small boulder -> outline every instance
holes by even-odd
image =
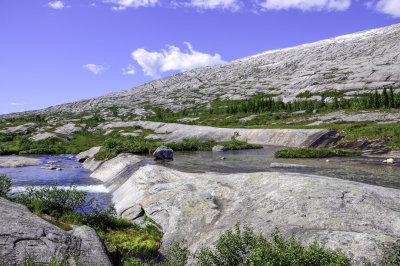
[[[215,152],[222,152],[226,151],[226,148],[222,145],[216,145],[212,147],[212,151]]]
[[[383,163],[392,164],[394,163],[394,159],[392,158],[390,158],[385,160],[384,159]]]
[[[166,146],[161,146],[156,149],[156,150],[153,154],[156,159],[173,159],[173,150],[170,148]]]

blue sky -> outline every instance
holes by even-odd
[[[274,49],[283,48],[364,30],[400,23],[400,0],[374,0],[370,1],[354,0],[237,0],[65,0],[61,1],[37,0],[0,0],[0,114],[5,113],[36,109],[101,95],[134,87],[158,78],[197,67],[222,63]]]

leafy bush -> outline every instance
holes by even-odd
[[[69,212],[83,211],[84,207],[85,207],[87,194],[84,192],[76,190],[76,185],[71,184],[69,188],[59,188],[57,183],[38,188],[33,186],[27,187],[25,192],[18,195],[15,199],[18,203],[24,204],[36,214],[45,213],[58,218]]]
[[[319,158],[334,157],[338,156],[339,157],[360,156],[363,152],[356,150],[335,149],[325,148],[293,148],[291,149],[286,149],[278,151],[275,153],[275,157],[278,158]]]
[[[285,240],[277,229],[272,233],[270,239],[268,239],[261,235],[256,235],[250,227],[246,226],[242,229],[238,223],[234,228],[226,231],[218,240],[214,249],[206,248],[201,249],[197,257],[197,264],[202,266],[217,265],[310,265],[350,265],[350,260],[344,256],[341,252],[333,251],[329,250],[315,242],[310,247],[305,247],[293,237],[288,241]]]
[[[400,265],[400,240],[396,241],[398,242],[393,243],[389,243],[385,245],[384,245],[382,249],[383,253],[382,259],[380,263],[383,265]]]
[[[6,197],[8,192],[10,191],[11,185],[11,179],[7,178],[8,177],[4,174],[1,174],[0,177],[0,197]]]

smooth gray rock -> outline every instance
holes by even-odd
[[[153,156],[157,159],[173,159],[173,156],[174,154],[172,149],[166,146],[161,146],[157,148],[153,154]]]
[[[102,146],[96,146],[98,147],[93,147],[90,149],[86,151],[80,153],[76,155],[76,157],[77,161],[82,162],[89,158],[92,158],[100,151],[101,147]]]
[[[75,227],[71,232],[71,235],[81,239],[81,243],[79,253],[80,255],[76,262],[77,265],[112,265],[110,257],[106,249],[102,240],[93,228],[86,226]]]
[[[294,164],[280,163],[274,162],[270,164],[270,168],[306,168],[309,166],[304,165]]]
[[[104,130],[112,128],[139,126],[143,128],[152,130],[159,135],[150,135],[149,138],[157,138],[166,142],[177,142],[181,141],[185,138],[193,138],[202,141],[214,140],[217,141],[229,141],[236,131],[239,135],[238,140],[247,142],[253,144],[275,146],[300,147],[315,147],[320,143],[336,134],[336,131],[324,129],[254,129],[232,128],[219,128],[207,126],[188,125],[182,124],[145,121],[131,121],[129,122],[112,122],[99,125],[98,128]]]
[[[380,245],[386,241],[393,241],[400,238],[400,190],[375,186],[333,178],[303,174],[266,172],[245,174],[187,173],[169,169],[158,165],[148,165],[138,169],[122,182],[116,185],[111,181],[113,199],[116,209],[120,213],[132,206],[140,205],[148,216],[161,225],[164,233],[162,248],[184,238],[193,252],[204,246],[212,245],[223,232],[238,222],[246,222],[258,232],[269,235],[277,225],[285,237],[290,237],[292,233],[305,244],[311,244],[313,240],[317,239],[329,248],[340,249],[358,265],[366,259],[376,264],[380,258]],[[118,181],[118,176],[113,177],[114,182]]]
[[[32,141],[36,141],[45,140],[49,138],[53,138],[62,139],[60,138],[56,135],[57,134],[46,132],[42,133],[39,133],[34,135],[30,138]]]
[[[222,152],[226,151],[226,150],[225,146],[221,145],[216,145],[212,147],[212,151],[215,152]]]
[[[54,260],[65,261],[67,265],[76,265],[76,262],[86,262],[78,265],[112,265],[104,246],[95,232],[91,229],[83,228],[74,230],[72,234],[61,229],[43,220],[29,211],[25,206],[11,202],[3,198],[0,198],[0,264],[9,265],[23,265],[26,260],[30,259],[32,263],[44,264],[48,265]]]
[[[55,131],[57,133],[65,135],[69,135],[74,133],[77,132],[81,131],[85,129],[86,125],[80,126],[78,126],[72,123],[69,123],[67,124],[57,128]]]
[[[7,168],[13,168],[18,167],[31,166],[40,165],[41,163],[40,159],[27,157],[17,156],[0,156],[0,167]]]
[[[38,128],[38,125],[35,123],[28,123],[26,124],[7,128],[3,130],[0,130],[0,134],[9,135],[15,134],[20,135],[24,135],[29,134],[29,128]]]

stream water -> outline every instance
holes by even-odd
[[[229,151],[221,153],[209,152],[175,152],[174,160],[162,162],[155,161],[150,157],[145,158],[138,166],[149,164],[161,164],[169,168],[187,172],[194,172],[243,173],[264,171],[271,172],[292,172],[326,176],[350,180],[370,184],[400,189],[400,164],[389,165],[382,163],[383,158],[361,157],[341,157],[325,159],[274,159],[274,152],[280,148],[274,147],[265,147],[264,149]],[[57,183],[61,186],[67,187],[72,182],[77,185],[78,190],[86,191],[89,197],[94,197],[99,206],[109,206],[111,202],[111,197],[106,188],[100,181],[90,178],[90,172],[82,167],[81,163],[77,162],[75,156],[68,155],[38,156],[32,156],[40,159],[42,164],[38,166],[31,166],[16,168],[0,168],[0,174],[4,173],[12,179],[12,193],[22,192],[26,186],[40,186]],[[305,165],[307,168],[270,168],[270,164],[274,162]],[[54,162],[55,166],[63,169],[62,171],[46,170],[40,168],[50,161]]]

